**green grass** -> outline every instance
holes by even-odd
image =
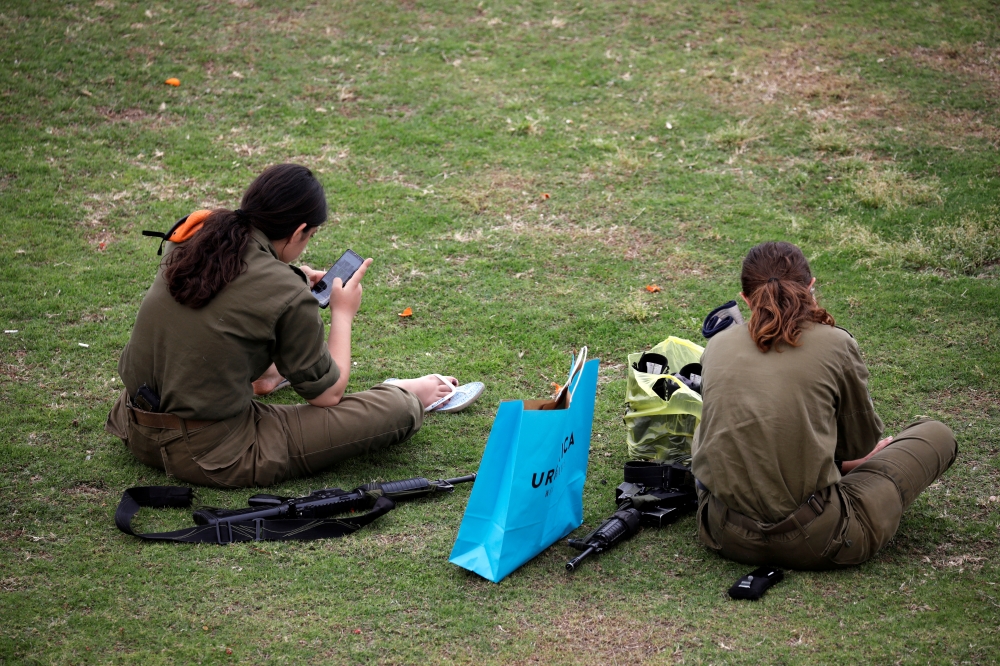
[[[0,320],[0,379],[0,663],[340,663],[371,662],[996,663],[1000,648],[1000,463],[1000,297],[998,13],[994,2],[727,2],[451,3],[435,0],[351,2],[12,2],[0,7]],[[484,399],[464,414],[433,417],[410,443],[278,488],[283,493],[419,475],[448,475],[476,470],[499,400],[544,396],[567,369],[569,352],[583,343],[602,361],[585,506],[586,527],[608,515],[626,454],[622,416],[625,356],[673,334],[697,340],[705,312],[737,293],[739,261],[750,246],[767,238],[798,242],[810,258],[825,306],[858,338],[872,373],[871,392],[891,434],[920,413],[942,419],[955,430],[961,451],[953,468],[909,509],[894,540],[865,566],[833,573],[792,573],[759,604],[731,603],[723,592],[747,568],[717,558],[699,544],[691,517],[661,531],[649,530],[570,576],[562,568],[572,551],[558,543],[497,586],[446,563],[469,493],[410,503],[346,540],[223,547],[143,544],[116,531],[111,518],[122,488],[168,480],[135,462],[102,425],[117,392],[116,363],[158,259],[142,228],[162,229],[197,207],[236,204],[244,187],[266,164],[295,160],[315,169],[326,186],[333,220],[310,245],[304,262],[326,267],[348,246],[374,259],[356,329],[351,391],[393,376],[442,371],[489,385]],[[204,503],[235,508],[251,493],[201,490]],[[179,511],[140,518],[147,528],[187,521]]]

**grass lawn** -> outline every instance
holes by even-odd
[[[995,1],[602,2],[383,0],[352,2],[7,0],[0,9],[0,407],[0,663],[857,663],[997,663],[1000,659],[1000,158],[1000,12]],[[497,586],[446,563],[470,489],[405,505],[352,537],[340,540],[231,546],[147,544],[116,531],[111,516],[124,487],[169,483],[162,473],[139,465],[102,424],[120,388],[115,365],[157,264],[156,241],[141,236],[200,207],[236,206],[244,187],[267,165],[287,160],[311,166],[326,186],[332,217],[302,261],[325,268],[347,247],[375,258],[356,325],[351,390],[361,390],[388,377],[440,372],[487,382],[487,394],[467,413],[431,417],[412,442],[276,489],[282,494],[418,475],[448,476],[475,471],[500,399],[544,397],[568,368],[569,352],[585,343],[601,365],[585,506],[585,528],[609,515],[626,454],[623,414],[626,356],[674,334],[700,342],[700,323],[707,311],[737,294],[739,261],[750,246],[768,238],[795,241],[810,259],[823,304],[858,339],[872,373],[871,393],[891,435],[920,413],[952,426],[961,447],[954,467],[910,507],[894,540],[866,565],[832,573],[792,573],[757,604],[730,602],[723,592],[748,568],[718,558],[699,544],[691,516],[664,530],[649,530],[570,575],[562,567],[573,551],[559,542]],[[239,507],[252,492],[199,491],[202,503]],[[144,528],[185,525],[188,513],[144,512]]]

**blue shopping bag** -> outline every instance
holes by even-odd
[[[569,380],[555,400],[501,402],[489,436],[478,473],[449,561],[497,583],[551,545],[581,525],[583,516],[582,498],[590,445],[599,360],[586,361],[586,347],[574,363]]]

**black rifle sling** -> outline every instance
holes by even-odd
[[[122,532],[147,540],[192,543],[213,543],[220,544],[247,541],[308,540],[327,538],[339,538],[353,533],[394,508],[396,503],[386,496],[377,498],[367,513],[355,517],[316,519],[258,519],[211,525],[200,525],[170,532],[152,533],[138,533],[132,530],[131,521],[142,507],[155,508],[184,508],[192,506],[193,490],[187,487],[167,486],[132,487],[125,491],[115,514],[115,523]]]

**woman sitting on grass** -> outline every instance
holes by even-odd
[[[868,372],[854,338],[815,302],[810,268],[800,249],[791,243],[767,242],[752,248],[742,264],[742,296],[753,314],[747,325],[733,326],[711,338],[703,354],[703,418],[693,444],[693,471],[699,482],[698,524],[702,542],[725,557],[747,564],[815,570],[857,565],[869,559],[896,533],[903,512],[923,490],[951,466],[958,451],[951,429],[939,422],[921,418],[895,436],[880,440],[883,428],[867,390]]]
[[[117,365],[125,388],[108,416],[107,430],[124,440],[136,459],[190,483],[225,487],[264,486],[315,472],[344,459],[407,440],[421,427],[424,411],[453,392],[456,380],[435,375],[383,384],[362,393],[345,394],[351,367],[351,330],[362,296],[361,282],[372,260],[368,258],[345,285],[335,279],[330,300],[331,324],[328,338],[310,289],[324,274],[306,267],[290,267],[328,216],[323,187],[306,167],[290,164],[269,167],[248,187],[238,210],[200,211],[186,218],[166,236],[167,252],[156,278],[142,303],[130,339]],[[265,405],[251,399],[255,393],[269,393],[286,379],[308,405]]]

